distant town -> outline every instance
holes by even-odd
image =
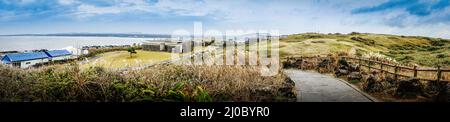
[[[125,49],[131,47],[138,47],[145,51],[151,51],[179,53],[185,53],[194,51],[194,46],[208,46],[214,43],[213,41],[208,42],[204,41],[206,37],[199,39],[203,41],[195,41],[191,38],[187,40],[181,37],[176,41],[169,39],[167,35],[149,34],[105,34],[83,33],[75,33],[73,34],[31,34],[9,35],[6,36],[80,36],[85,37],[85,36],[108,37],[154,37],[153,40],[147,40],[147,42],[140,44],[135,43],[131,45],[95,45],[91,46],[71,47],[67,47],[62,49],[54,50],[43,49],[39,49],[20,51],[0,51],[0,55],[1,63],[5,65],[10,66],[21,68],[30,68],[30,67],[43,65],[55,62],[61,62],[78,59],[81,56],[89,54],[89,50],[96,49],[107,49],[118,48]],[[234,37],[226,41],[232,42],[236,42],[236,44],[248,44],[249,39],[249,35],[244,35],[247,39],[238,39],[238,37]],[[255,37],[264,38],[269,38],[269,34],[265,33],[258,33],[256,34],[249,34]],[[212,37],[208,37],[208,40],[216,40]],[[217,46],[225,46],[223,45],[214,45]]]
[[[138,38],[169,38],[172,36],[165,34],[137,34],[119,33],[61,33],[57,34],[20,34],[4,35],[0,35],[1,36],[56,36],[81,37],[119,37]]]

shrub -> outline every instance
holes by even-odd
[[[267,77],[260,76],[258,67],[242,66],[185,66],[163,65],[139,71],[121,72],[107,70],[99,67],[92,67],[85,70],[80,70],[77,65],[55,65],[34,69],[26,70],[0,66],[0,101],[42,101],[47,102],[70,101],[75,102],[79,101],[94,102],[155,101],[184,101],[188,102],[195,101],[199,102],[222,101],[285,101],[295,99],[295,97],[284,97],[284,100],[274,99],[280,97],[280,94],[286,94],[279,91],[278,89],[284,87],[283,84],[286,80],[285,76],[281,74],[275,76]],[[252,89],[263,88],[261,87],[272,86],[270,94],[252,95]]]
[[[360,42],[365,44],[371,46],[375,45],[375,41],[371,39],[368,39],[360,37],[351,37],[352,40]]]

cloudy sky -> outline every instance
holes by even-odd
[[[346,33],[355,31],[362,32],[409,35],[415,35],[450,38],[450,0],[0,0],[0,34],[49,33],[91,32],[100,33],[144,33],[169,34],[178,29],[193,30],[193,22],[202,22],[204,30],[213,29],[224,31],[229,30],[255,30],[259,29],[270,30],[278,30],[283,34],[310,32],[333,33],[337,32]]]

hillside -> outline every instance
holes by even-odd
[[[400,63],[418,64],[424,66],[434,66],[439,65],[446,66],[450,66],[450,41],[447,39],[434,38],[414,36],[402,36],[381,34],[355,33],[347,34],[329,34],[309,33],[289,35],[289,36],[280,40],[280,57],[297,56],[307,56],[324,55],[342,52],[346,52],[350,54],[361,56],[377,55],[378,56],[390,58]]]

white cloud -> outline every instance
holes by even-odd
[[[77,10],[76,15],[81,15],[79,16],[85,17],[92,16],[100,14],[117,14],[122,12],[121,8],[115,7],[95,7],[97,6],[83,4],[83,5],[78,6]]]
[[[35,2],[35,0],[19,0],[19,3],[22,4],[27,4]]]
[[[58,0],[58,3],[62,5],[71,5],[74,4],[79,2],[75,0]]]
[[[95,20],[97,15],[113,14],[146,13],[156,14],[164,16],[170,16],[173,23],[162,21],[156,24],[161,25],[165,24],[171,28],[176,28],[179,26],[192,26],[190,25],[181,25],[190,22],[183,20],[176,20],[176,17],[202,19],[215,21],[204,25],[205,28],[217,29],[221,30],[228,29],[278,29],[281,33],[285,34],[307,32],[316,32],[331,33],[338,32],[345,33],[354,31],[378,33],[385,33],[415,35],[434,36],[450,38],[449,34],[450,30],[448,17],[450,17],[450,8],[432,13],[431,15],[425,17],[411,16],[408,12],[403,9],[399,9],[368,14],[361,14],[355,15],[350,13],[353,9],[368,6],[374,6],[386,2],[386,0],[365,1],[349,0],[338,1],[328,0],[303,1],[293,0],[276,1],[232,0],[160,0],[154,3],[150,3],[146,0],[112,0],[113,4],[109,5],[96,5],[95,2],[84,2],[80,0],[58,0],[58,3],[70,9],[65,14],[69,13],[67,16],[82,20],[92,18]],[[4,13],[0,15],[0,20],[5,20],[14,17],[14,13]],[[20,3],[31,3],[35,0],[21,0]],[[114,23],[125,25],[128,23]],[[445,18],[448,22],[442,22]],[[181,23],[173,22],[176,21]]]

